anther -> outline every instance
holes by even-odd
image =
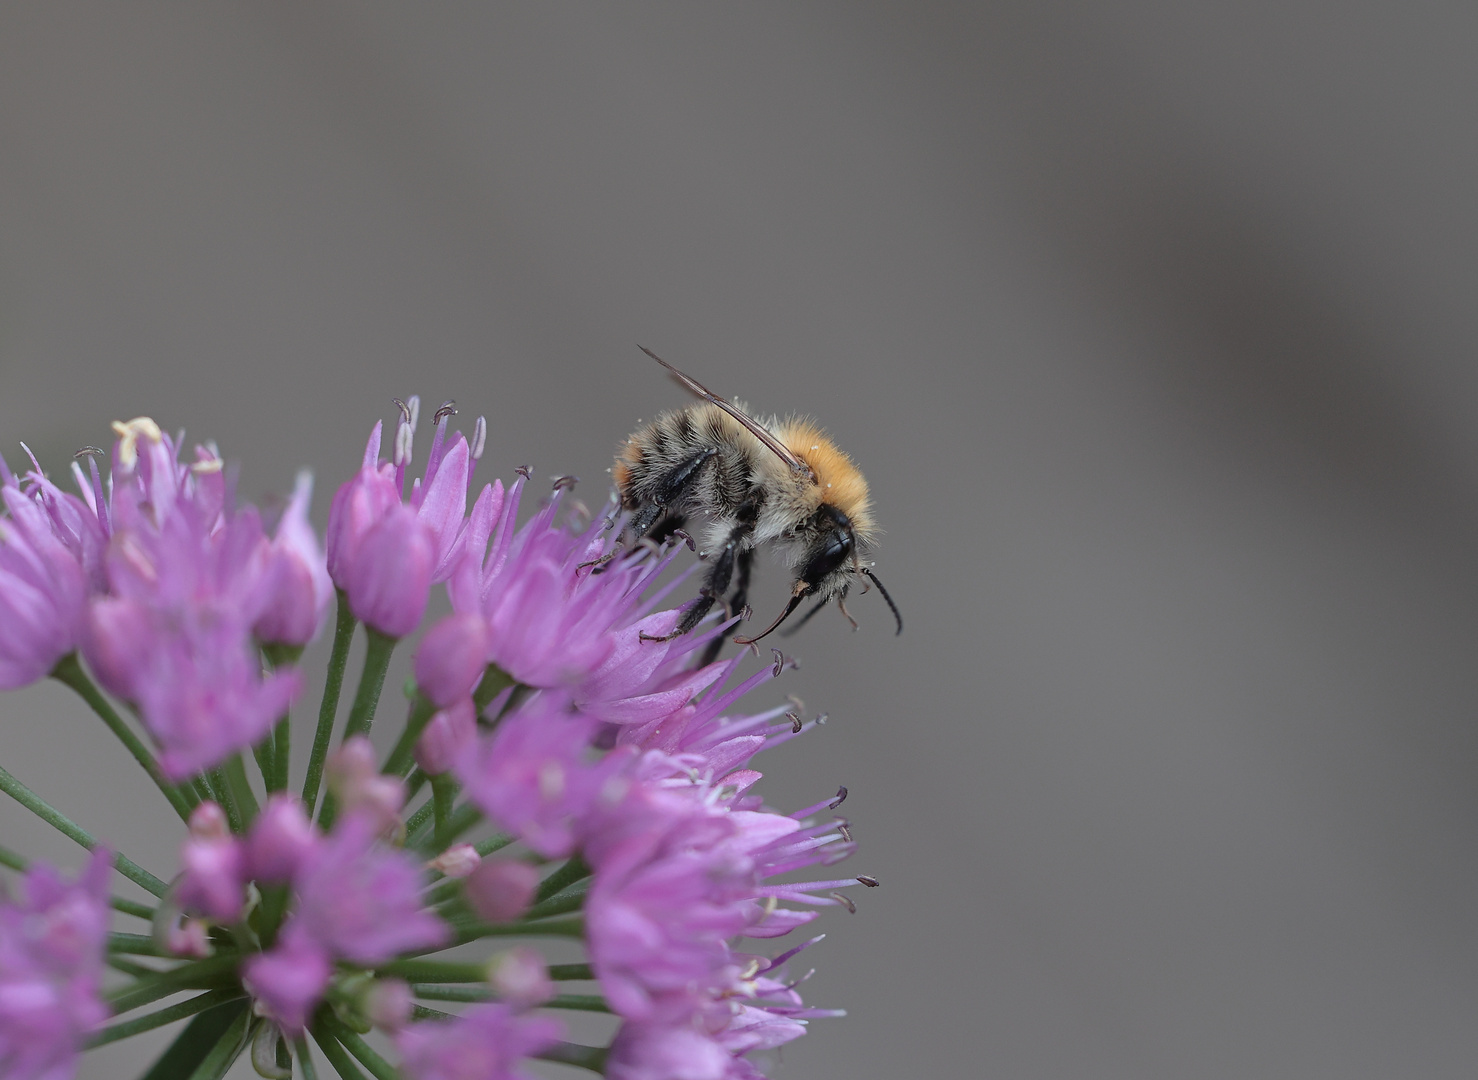
[[[402,422],[408,424],[411,422],[411,410],[407,403],[398,397],[391,400],[397,407],[401,415]]]
[[[837,794],[833,801],[828,804],[828,809],[836,809],[845,801],[848,795],[848,790],[846,785],[839,786]]]
[[[835,825],[838,832],[846,843],[854,843],[850,830],[849,823],[843,819],[838,819]]]
[[[530,479],[534,467],[530,465],[521,465],[516,468],[515,471],[526,480]]]
[[[794,710],[800,713],[804,713],[805,709],[805,703],[798,695],[791,694],[787,696],[787,701],[790,703]]]
[[[412,462],[413,450],[414,428],[408,423],[404,423],[397,428],[394,444],[394,463],[398,468],[407,466]]]
[[[786,665],[786,659],[780,650],[771,648],[774,656],[773,674],[776,678],[781,674]]]
[[[475,422],[471,450],[471,456],[474,461],[480,460],[485,448],[487,433],[487,424],[485,416],[479,416]]]
[[[747,602],[740,613],[741,620],[746,622],[750,620],[752,616],[752,608]]]
[[[850,914],[855,914],[857,910],[856,905],[850,898],[839,892],[834,891],[830,893],[830,897],[846,908]]]
[[[859,883],[869,888],[876,888],[880,886],[880,882],[876,877],[869,875],[858,875],[856,879]]]
[[[815,724],[819,726],[825,725],[829,718],[829,713],[820,713],[815,719]]]
[[[441,421],[457,414],[458,411],[453,400],[448,400],[441,405],[434,414],[433,423],[440,423]]]
[[[88,456],[105,457],[106,453],[101,449],[92,445],[88,445],[81,448],[74,453],[74,459],[79,460]]]
[[[786,718],[790,720],[792,733],[800,733],[803,726],[803,722],[800,716],[793,712],[786,712]]]
[[[557,491],[573,488],[578,482],[578,477],[566,474],[555,478],[552,490]]]
[[[672,538],[682,541],[692,551],[697,551],[696,544],[692,536],[682,529],[675,529],[668,535]]]

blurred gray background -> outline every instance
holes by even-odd
[[[317,470],[319,520],[393,394],[452,399],[491,425],[483,476],[580,474],[584,499],[600,502],[613,447],[638,421],[685,400],[634,347],[639,341],[756,409],[814,413],[865,468],[886,533],[877,565],[909,622],[899,639],[876,595],[856,600],[859,634],[830,614],[786,644],[805,664],[778,687],[833,717],[827,728],[761,763],[775,805],[800,806],[846,782],[861,853],[849,868],[883,878],[854,916],[828,915],[808,999],[851,1010],[785,1050],[782,1077],[1237,1078],[1471,1077],[1478,1063],[1477,794],[1478,303],[1478,9],[1450,3],[1113,3],[633,5],[33,3],[0,8],[0,448],[15,463],[23,439],[58,473],[75,447],[107,440],[107,421],[143,413],[219,442],[253,500],[287,490],[300,464]],[[158,873],[171,873],[180,830],[134,766],[59,687],[0,698],[0,761]],[[6,844],[76,862],[75,854],[8,801],[0,810]],[[89,1061],[83,1077],[128,1076],[158,1042]],[[761,616],[780,600],[784,572],[762,563]]]

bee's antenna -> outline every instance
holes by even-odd
[[[830,598],[824,598],[816,604],[804,615],[800,621],[781,632],[783,637],[789,637],[795,634],[815,615],[828,603]]]
[[[881,581],[872,570],[866,567],[861,567],[860,572],[876,584],[895,617],[897,624],[896,636],[901,634],[903,627],[903,621],[899,610]]]
[[[741,645],[751,645],[767,636],[783,623],[788,616],[794,611],[806,594],[804,591],[796,591],[780,615],[761,633],[751,638],[733,638],[734,642]]]

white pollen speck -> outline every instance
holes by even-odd
[[[819,449],[819,445],[812,445],[810,450],[817,450]]]
[[[831,489],[832,485],[833,484],[829,483],[826,486]]]

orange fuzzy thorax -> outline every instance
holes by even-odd
[[[839,449],[818,425],[808,419],[790,417],[771,428],[782,443],[808,466],[815,476],[820,502],[834,506],[850,520],[859,540],[865,543],[871,540],[877,530],[870,508],[870,499],[866,480],[847,454]]]

